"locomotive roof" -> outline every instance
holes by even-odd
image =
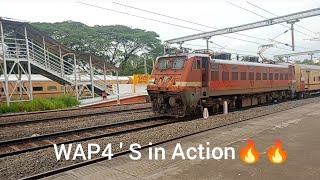
[[[224,64],[241,65],[253,66],[266,67],[273,67],[284,68],[288,68],[289,66],[289,64],[270,64],[256,63],[252,62],[236,61],[214,59],[211,59],[211,62],[220,64]]]

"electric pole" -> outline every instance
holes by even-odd
[[[299,21],[297,18],[296,20],[288,21],[287,23],[291,25],[291,29],[290,27],[291,32],[292,46],[292,51],[295,51],[294,34],[294,23],[299,22]]]

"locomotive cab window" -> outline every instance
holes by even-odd
[[[182,69],[184,65],[184,59],[174,59],[172,65],[172,69]]]
[[[157,69],[162,70],[167,69],[169,64],[169,60],[165,59],[159,59],[158,62]]]

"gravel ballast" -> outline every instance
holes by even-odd
[[[290,101],[272,105],[253,108],[241,111],[232,112],[226,115],[221,114],[219,115],[211,116],[207,119],[200,119],[189,121],[185,121],[148,129],[136,132],[106,138],[102,138],[83,142],[81,143],[85,148],[88,143],[93,143],[100,144],[101,147],[105,147],[109,143],[116,144],[113,147],[113,153],[118,152],[119,150],[118,142],[124,142],[124,146],[122,150],[126,149],[131,143],[138,143],[142,145],[148,144],[150,142],[154,143],[163,141],[202,131],[223,125],[265,115],[290,109],[311,103],[319,102],[320,97],[305,99],[294,101]],[[46,149],[40,150],[9,157],[1,158],[0,161],[1,166],[0,171],[2,179],[15,179],[24,177],[43,172],[79,162],[83,160],[70,161],[65,160],[57,161],[54,152],[54,148],[48,148]]]
[[[75,108],[67,110],[64,109],[60,110],[49,111],[44,113],[43,112],[39,113],[35,112],[33,112],[37,114],[23,113],[13,114],[13,116],[7,116],[6,114],[2,115],[0,115],[0,123],[22,121],[34,119],[48,118],[55,117],[60,117],[74,115],[81,115],[91,113],[96,113],[113,111],[122,110],[133,109],[138,108],[151,107],[151,103],[145,103],[143,104],[118,105],[95,108],[79,108],[75,109]]]
[[[118,113],[114,113],[81,117],[69,119],[65,118],[58,120],[43,122],[31,124],[27,124],[20,126],[16,126],[0,127],[0,141],[4,141],[6,140],[40,135],[65,131],[74,129],[83,128],[101,125],[119,122],[122,121],[132,120],[150,117],[154,116],[151,110],[140,110],[130,111]]]

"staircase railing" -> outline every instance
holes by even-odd
[[[28,40],[29,55],[30,59],[30,63],[31,63],[37,66],[53,75],[66,81],[73,85],[78,84],[83,84],[90,85],[93,80],[93,86],[103,91],[107,87],[106,92],[113,95],[112,88],[105,85],[104,79],[97,76],[93,75],[91,81],[91,72],[86,68],[81,68],[78,64],[75,70],[73,59],[64,58],[60,57],[48,49],[44,49],[43,47],[32,41]],[[6,49],[2,50],[2,43],[1,45],[0,51],[5,54],[6,59],[12,59],[10,60],[18,59],[27,61],[27,44],[25,39],[10,38],[9,37],[5,38],[4,37]],[[80,75],[79,69],[85,70],[85,73]],[[75,73],[77,73],[77,82],[75,82]]]

